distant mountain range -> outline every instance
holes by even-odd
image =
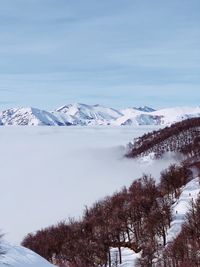
[[[47,111],[32,107],[12,108],[0,112],[0,125],[30,125],[37,126],[41,125],[46,126],[87,126],[104,125],[119,126],[130,125],[134,126],[143,125],[166,125],[189,118],[200,117],[200,107],[178,107],[155,110],[153,108],[145,106],[143,107],[133,107],[121,110],[116,109],[99,105],[89,105],[77,103],[78,104],[71,104],[63,106],[53,111]]]

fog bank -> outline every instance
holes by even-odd
[[[69,216],[73,216],[77,217],[81,215],[85,205],[90,205],[97,200],[120,189],[124,185],[129,186],[132,181],[138,178],[144,173],[151,173],[158,179],[160,171],[169,164],[169,160],[154,162],[150,164],[147,162],[143,163],[130,159],[124,158],[124,146],[135,137],[156,128],[138,127],[135,128],[125,127],[114,128],[98,127],[89,128],[79,127],[3,127],[0,130],[0,146],[1,150],[0,157],[1,180],[0,195],[1,203],[0,208],[1,220],[0,227],[5,234],[8,240],[17,243],[21,241],[25,234],[53,224]]]

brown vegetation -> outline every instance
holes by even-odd
[[[164,153],[169,152],[176,152],[191,158],[200,156],[200,148],[199,150],[200,144],[200,118],[192,118],[176,123],[169,127],[160,130],[145,134],[141,137],[134,140],[133,144],[129,142],[129,152],[127,153],[127,157],[134,158],[139,156],[143,156],[153,152],[156,158],[162,157]]]
[[[91,207],[85,209],[82,219],[77,221],[71,219],[67,222],[62,222],[54,226],[43,229],[38,231],[34,234],[28,234],[21,244],[33,250],[48,260],[62,266],[78,267],[111,266],[111,261],[110,248],[114,247],[119,249],[119,262],[123,261],[121,254],[121,248],[125,247],[129,248],[135,252],[142,252],[141,266],[152,266],[150,264],[156,256],[157,249],[166,245],[166,234],[172,220],[171,207],[175,197],[177,196],[178,189],[189,181],[191,175],[188,169],[184,166],[172,165],[161,174],[161,183],[156,185],[155,180],[150,176],[145,175],[140,179],[133,182],[129,188],[125,188],[111,196],[97,202]]]
[[[170,244],[166,244],[166,236],[172,220],[172,214],[171,209],[174,202],[179,196],[182,187],[192,179],[192,175],[191,166],[199,169],[200,165],[200,118],[194,118],[173,125],[164,129],[147,134],[136,140],[135,143],[130,145],[130,152],[127,157],[136,157],[153,152],[157,158],[161,157],[164,153],[169,151],[182,153],[186,160],[181,165],[172,165],[161,173],[160,183],[156,184],[154,179],[150,176],[145,175],[131,184],[129,188],[124,187],[121,191],[116,193],[109,197],[97,202],[90,208],[86,207],[83,216],[79,221],[71,219],[53,226],[40,230],[33,234],[28,234],[21,244],[33,250],[48,260],[55,263],[59,266],[72,267],[78,267],[113,266],[110,251],[112,247],[117,248],[119,256],[119,263],[123,262],[121,251],[121,247],[127,247],[137,253],[141,251],[141,256],[137,266],[144,267],[200,267],[200,197],[196,203],[192,203],[191,210],[187,216],[187,220],[180,235]]]

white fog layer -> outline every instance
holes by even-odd
[[[129,186],[132,181],[138,178],[144,173],[152,173],[157,179],[161,170],[169,165],[169,161],[159,161],[151,163],[140,163],[134,160],[123,158],[124,152],[124,146],[135,137],[157,128],[155,127],[126,127],[122,128],[90,127],[21,127],[2,127],[0,130],[0,164],[1,176],[0,199],[2,204],[0,208],[2,232],[6,234],[6,239],[15,243],[19,243],[27,233],[40,229],[72,216],[77,217],[81,215],[85,205],[90,205],[97,200],[122,188],[123,185]]]

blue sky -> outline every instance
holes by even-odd
[[[200,93],[200,0],[170,0],[166,1],[156,0],[37,0],[0,0],[0,109],[21,106],[34,106],[51,109],[67,103],[82,102],[93,104],[99,103],[105,105],[117,107],[148,105],[156,108],[179,105],[199,105]]]

